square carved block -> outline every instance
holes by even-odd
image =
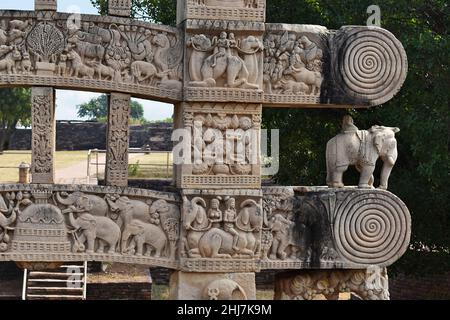
[[[181,270],[188,272],[253,272],[259,270],[259,264],[261,231],[263,226],[262,203],[262,194],[260,190],[237,189],[233,190],[196,190],[184,189],[183,194],[181,240],[180,244],[181,262]]]
[[[196,188],[201,189],[208,188],[217,189],[254,188],[259,189],[261,185],[261,148],[260,135],[262,106],[258,104],[220,103],[184,103],[177,106],[176,119],[176,127],[183,136],[183,140],[175,143],[175,156],[179,154],[187,155],[187,157],[177,160],[176,171],[177,185],[182,188]],[[183,153],[178,152],[182,149]]]
[[[185,101],[248,102],[262,103],[264,98],[263,87],[263,54],[264,50],[262,32],[258,31],[247,31],[243,32],[231,30],[224,31],[212,27],[205,29],[192,30],[186,36],[184,91]]]
[[[256,296],[255,273],[188,273],[176,271],[171,274],[170,281],[170,298],[173,300],[256,300]]]
[[[180,23],[187,19],[205,19],[205,18],[213,20],[231,20],[252,21],[265,22],[265,10],[266,0],[178,0],[178,23]]]
[[[126,17],[130,17],[131,13],[132,0],[109,0],[108,3],[108,11],[109,15],[116,16]]]
[[[56,11],[57,9],[57,0],[35,0],[35,10],[43,10]]]

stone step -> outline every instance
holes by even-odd
[[[83,296],[81,294],[80,296],[76,295],[38,295],[28,294],[27,296],[27,300],[83,300]]]
[[[84,280],[75,280],[51,279],[28,279],[28,282],[35,282],[50,283],[54,282],[55,283],[84,283]]]
[[[51,279],[56,278],[58,279],[63,278],[67,278],[71,276],[76,276],[83,277],[84,275],[84,273],[77,273],[57,272],[31,272],[29,273],[29,277],[30,279],[37,278],[44,278]]]
[[[35,293],[35,294],[44,292],[48,293],[52,293],[72,292],[83,292],[83,288],[60,287],[29,287],[28,290],[28,292],[32,294]]]
[[[70,263],[72,264],[63,265],[59,268],[80,268],[84,269],[84,263],[78,264],[78,265],[75,263]]]

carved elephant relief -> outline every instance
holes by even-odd
[[[105,247],[108,247],[108,254],[115,254],[121,235],[121,231],[118,225],[110,219],[106,217],[100,217],[89,214],[82,214],[77,217],[79,218],[74,218],[73,212],[69,212],[69,218],[71,225],[76,229],[74,235],[76,239],[74,247],[74,251],[84,251],[87,253],[94,253],[95,249],[96,241],[98,241],[97,253],[105,253]]]
[[[164,251],[167,247],[168,243],[168,239],[162,229],[155,225],[149,223],[145,223],[138,220],[134,220],[125,226],[122,238],[122,253],[136,253],[136,255],[141,256],[145,254],[151,256],[154,250],[154,257],[158,258],[164,255]],[[127,245],[131,237],[131,246]]]

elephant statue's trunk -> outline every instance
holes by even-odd
[[[56,194],[56,198],[58,202],[66,206],[69,206],[74,204],[76,200],[76,197],[71,197],[69,196],[65,198],[64,199],[58,191]]]
[[[5,229],[9,226],[14,223],[17,217],[16,212],[17,211],[13,210],[11,216],[8,218],[5,217],[3,213],[0,213],[0,227],[4,228]]]
[[[69,219],[71,226],[77,230],[80,228],[80,225],[74,217],[73,213],[71,210],[69,213]]]

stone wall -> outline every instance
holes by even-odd
[[[91,122],[59,121],[57,123],[56,149],[59,151],[66,151],[95,149],[106,150],[106,123]],[[172,150],[171,136],[173,128],[173,124],[163,123],[154,123],[156,124],[138,125],[132,125],[130,128],[130,148],[141,148],[147,145],[154,151],[168,151]],[[10,150],[31,150],[31,129],[18,129],[13,135]],[[3,132],[0,129],[0,138]]]

